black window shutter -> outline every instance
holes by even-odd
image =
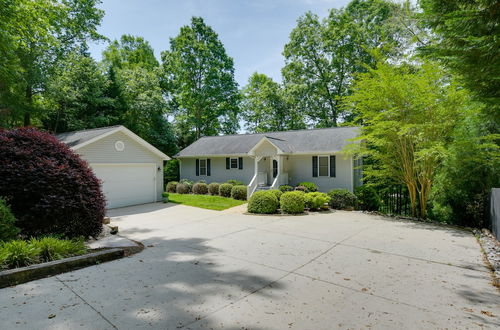
[[[312,176],[314,177],[318,177],[318,156],[312,156]]]
[[[230,158],[226,158],[226,169],[230,169]]]
[[[199,176],[199,159],[196,159],[196,176]]]
[[[238,158],[238,162],[239,166],[238,164],[240,170],[244,169],[243,168],[243,158],[241,157]]]
[[[207,176],[210,176],[211,174],[211,160],[209,159],[206,160],[206,164],[207,170],[206,168],[207,174]]]
[[[330,158],[330,177],[336,177],[336,157],[335,155],[331,155]]]

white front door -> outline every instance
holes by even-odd
[[[155,202],[156,200],[156,165],[152,163],[148,164],[95,164],[90,164],[95,174],[102,182],[102,189],[107,201],[107,209],[120,207]]]

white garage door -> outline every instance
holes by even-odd
[[[95,174],[102,182],[103,192],[107,200],[107,208],[114,208],[132,205],[154,202],[156,201],[156,164],[90,164]]]

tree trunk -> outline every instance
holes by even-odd
[[[27,86],[26,88],[25,95],[27,103],[27,104],[24,115],[24,126],[30,126],[31,124],[31,118],[30,114],[32,107],[33,99],[33,95],[31,86]]]

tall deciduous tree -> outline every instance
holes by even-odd
[[[484,109],[496,118],[496,125],[500,125],[500,108],[499,104],[500,90],[500,22],[500,7],[497,0],[459,0],[451,1],[429,0],[420,0],[419,2],[423,10],[422,20],[431,28],[436,37],[433,42],[421,49],[424,54],[429,54],[451,68],[462,76],[462,83],[476,95],[480,100],[489,105]]]
[[[302,114],[293,111],[296,109],[290,107],[285,96],[283,88],[269,77],[264,74],[254,73],[249,79],[248,84],[241,90],[242,98],[241,109],[242,113],[242,117],[245,121],[247,131],[252,132],[258,132],[281,131],[285,130],[305,128]]]
[[[377,67],[362,75],[355,84],[353,94],[346,98],[345,103],[346,107],[352,107],[364,124],[359,139],[364,142],[354,145],[359,155],[370,156],[375,165],[365,169],[366,176],[381,180],[391,179],[406,185],[410,196],[413,214],[416,214],[417,198],[420,206],[420,215],[426,218],[428,200],[435,175],[438,167],[444,158],[447,144],[450,140],[455,126],[461,117],[463,106],[467,101],[467,93],[444,75],[440,67],[431,63],[426,63],[417,68],[406,65],[396,67],[382,62]]]
[[[56,62],[73,49],[85,47],[87,40],[101,38],[95,31],[103,15],[102,11],[96,8],[97,0],[41,0],[37,1],[25,0],[6,0],[2,5],[0,21],[5,25],[1,31],[9,43],[9,56],[15,55],[14,61],[9,61],[17,66],[17,76],[15,80],[7,80],[8,86],[2,86],[2,90],[13,91],[19,96],[19,101],[14,114],[16,124],[19,120],[18,115],[22,114],[24,125],[31,125],[31,115],[36,109],[34,100],[36,95],[45,90],[47,79]],[[0,72],[6,71],[0,68]]]
[[[375,60],[370,51],[376,48],[379,53],[388,56],[399,54],[402,46],[406,44],[406,29],[394,19],[401,11],[399,5],[383,0],[353,0],[346,8],[338,9],[332,9],[326,19],[320,20],[318,16],[309,12],[297,20],[297,27],[290,33],[290,41],[285,46],[283,54],[285,58],[285,66],[282,71],[286,88],[299,112],[307,114],[309,120],[315,127],[326,127],[337,126],[341,115],[341,106],[342,100],[350,91],[350,86],[356,73],[367,71],[366,67],[374,64]]]
[[[239,95],[236,83],[234,79],[234,66],[232,58],[227,55],[223,45],[212,28],[206,25],[202,18],[193,17],[189,26],[182,27],[178,36],[170,40],[170,50],[162,52],[165,89],[176,117],[177,126],[195,132],[195,139],[205,135],[214,135],[220,133],[235,133],[238,128],[238,113]],[[180,135],[186,135],[185,131]]]

